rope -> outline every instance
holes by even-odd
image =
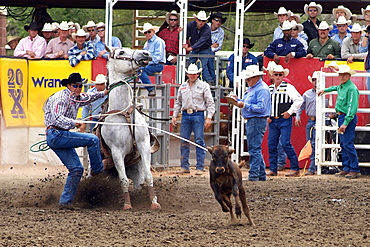
[[[31,144],[30,151],[33,152],[37,152],[46,151],[50,149],[50,148],[47,144],[46,140],[45,140],[38,142],[32,145]],[[33,147],[38,146],[38,150],[33,149],[35,148]]]

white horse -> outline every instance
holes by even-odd
[[[146,65],[151,59],[151,53],[141,50],[134,50],[126,48],[121,49],[106,47],[107,51],[110,52],[110,58],[107,64],[110,90],[109,95],[109,102],[108,115],[104,121],[108,123],[125,123],[129,122],[144,126],[104,125],[101,128],[101,134],[104,141],[110,149],[111,156],[119,177],[124,195],[124,210],[132,209],[129,192],[129,182],[128,178],[132,179],[135,189],[139,189],[144,182],[147,183],[152,209],[160,209],[161,207],[157,200],[153,185],[153,179],[150,168],[151,162],[151,155],[150,136],[148,127],[144,117],[133,107],[133,93],[130,85],[127,79],[134,74],[136,69]],[[125,164],[125,157],[136,152],[140,157],[134,161],[132,165]],[[129,161],[133,161],[130,155]]]

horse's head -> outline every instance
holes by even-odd
[[[127,64],[128,63],[132,63],[129,65],[132,66],[131,69],[137,69],[138,67],[142,67],[147,65],[152,59],[150,52],[143,50],[135,50],[128,48],[117,48],[107,47],[106,45],[106,49],[110,54],[110,59],[113,59],[122,63],[124,63],[125,60]]]

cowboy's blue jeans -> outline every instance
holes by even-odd
[[[278,148],[277,146],[278,152],[278,167],[285,167],[286,165],[286,154],[282,146],[281,141],[279,138]]]
[[[164,65],[159,63],[160,64],[150,64],[145,67],[141,67],[140,69],[142,72],[140,76],[139,77],[143,84],[151,84],[149,77],[149,75],[151,75],[155,73],[162,72],[164,68]],[[145,88],[150,92],[155,88],[149,86]]]
[[[279,119],[272,118],[272,121],[269,125],[268,144],[269,150],[269,154],[270,170],[275,173],[277,173],[277,158],[278,154],[277,149],[279,138],[281,138],[281,143],[284,150],[287,156],[290,161],[290,169],[298,171],[299,169],[298,163],[298,159],[295,151],[290,141],[292,128],[292,118],[285,119],[283,118],[277,118]]]
[[[343,134],[339,134],[340,141],[340,145],[342,150],[342,159],[343,171],[350,172],[360,172],[357,153],[354,144],[355,133],[355,129],[358,119],[356,115],[355,115],[354,119],[349,123],[344,133]],[[341,126],[344,122],[344,121],[346,114],[342,114],[338,116],[338,126]]]
[[[262,154],[262,143],[263,137],[266,131],[267,125],[267,118],[251,118],[245,123],[245,127],[248,146],[248,151],[250,155],[249,157],[250,164],[250,168],[248,180],[253,181],[266,181],[265,163]]]
[[[182,111],[182,115],[180,131],[180,136],[184,138],[189,140],[192,132],[194,132],[194,142],[203,147],[205,146],[204,137],[204,112],[195,112],[189,115],[186,111]],[[181,140],[181,145],[180,149],[181,157],[181,168],[189,170],[190,168],[189,157],[190,149],[190,145],[188,142]],[[200,170],[204,170],[204,162],[206,154],[206,151],[196,146],[196,158],[197,162],[196,165],[196,169]]]
[[[75,148],[87,146],[91,168],[94,173],[98,173],[102,172],[104,168],[101,157],[100,148],[100,142],[98,137],[92,134],[60,130],[51,128],[46,131],[46,140],[48,145],[56,154],[67,168],[69,172],[67,177],[65,186],[60,198],[59,204],[64,205],[68,205],[72,204],[78,185],[83,174],[84,169],[81,163]]]
[[[218,84],[216,80],[215,67],[215,57],[214,59],[213,57],[208,59],[207,68],[209,72],[211,79],[212,77],[211,81],[215,83],[216,83],[216,85]],[[210,54],[211,55],[215,55],[215,51],[214,53],[211,49]]]
[[[198,60],[198,57],[190,57],[189,60],[189,64],[195,64],[199,67],[197,68],[203,68],[202,72],[201,73],[201,79],[204,81],[212,81],[212,77],[210,74],[210,72],[207,65],[208,63],[209,58],[207,57],[199,57],[200,62],[201,64],[195,62]],[[192,51],[189,53],[192,55],[196,54],[203,55],[210,55],[211,53],[211,48],[208,48],[208,49]]]
[[[312,152],[310,158],[310,165],[308,169],[310,171],[314,173],[316,171],[315,160],[315,143],[316,131],[315,127],[316,121],[314,120],[308,119],[308,122],[306,126],[306,141],[310,140],[312,148]]]

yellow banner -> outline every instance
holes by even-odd
[[[0,72],[1,94],[2,108],[6,127],[21,127],[28,126],[29,122],[27,111],[27,88],[28,68],[26,59],[0,58],[0,66],[1,74]]]
[[[30,127],[44,127],[44,118],[43,105],[47,98],[54,93],[65,88],[60,83],[61,80],[68,77],[71,73],[77,72],[81,74],[82,78],[90,80],[91,79],[92,69],[91,61],[82,61],[77,67],[71,67],[68,60],[29,60],[29,67],[28,90],[29,94],[28,98],[29,100],[28,104]]]
[[[349,67],[353,70],[361,71],[364,71],[364,62],[357,62],[347,63],[347,61],[343,60],[344,61],[339,60],[335,60],[335,61],[337,64],[338,65],[347,64],[345,65],[351,66]],[[329,65],[332,60],[325,60],[325,65]]]

